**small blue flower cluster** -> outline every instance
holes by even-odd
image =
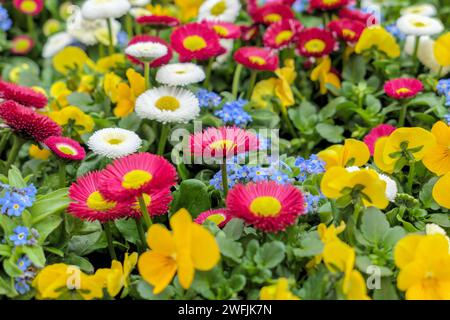
[[[244,110],[244,106],[249,102],[243,99],[240,99],[235,101],[229,102],[224,104],[221,110],[214,111],[214,115],[218,117],[226,124],[233,124],[242,127],[246,125],[252,121],[252,117]]]
[[[298,181],[303,182],[311,175],[315,174],[319,174],[325,172],[325,162],[319,159],[316,154],[312,154],[309,159],[305,159],[302,157],[298,157],[295,162],[295,166],[299,168],[300,169],[300,173],[297,177]]]
[[[436,86],[437,93],[446,97],[446,106],[449,106],[450,108],[450,79],[443,79],[439,81],[438,80],[437,88]]]
[[[123,31],[119,31],[117,34],[117,40],[118,44],[121,48],[125,48],[127,46],[128,42],[129,41],[127,32]]]
[[[7,31],[11,28],[13,23],[9,16],[8,12],[0,3],[0,29],[6,32]]]
[[[14,246],[18,246],[27,245],[32,246],[37,244],[37,240],[39,236],[39,234],[37,230],[33,228],[31,230],[27,227],[23,226],[18,226],[13,230],[14,234],[9,237],[9,240],[13,242]]]
[[[387,31],[393,35],[396,38],[400,40],[404,40],[406,37],[406,35],[400,31],[400,30],[395,23],[388,25],[385,27]]]
[[[315,213],[318,209],[320,200],[325,199],[325,198],[322,194],[318,195],[314,195],[308,192],[306,192],[304,193],[305,201],[306,213]]]
[[[5,191],[4,195],[0,199],[1,213],[6,214],[10,216],[20,216],[25,209],[31,206],[35,200],[36,193],[37,191],[33,184],[31,184],[25,188],[15,188],[4,184],[0,184],[0,192]]]
[[[15,288],[18,293],[22,295],[26,293],[30,290],[30,286],[29,283],[33,280],[36,275],[35,271],[34,273],[33,265],[30,259],[25,255],[24,255],[17,261],[17,267],[24,273],[20,276],[15,278]]]
[[[196,96],[199,101],[199,104],[201,108],[213,108],[218,106],[221,104],[222,100],[221,96],[214,92],[206,90],[207,89],[201,89],[197,91]]]

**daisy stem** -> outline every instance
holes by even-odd
[[[129,14],[127,14],[126,17],[126,27],[129,40],[133,37],[133,23],[132,16]]]
[[[21,138],[16,135],[13,135],[13,144],[12,148],[9,153],[5,165],[5,172],[6,174],[13,163],[14,163],[16,159],[21,148],[25,141]]]
[[[107,19],[108,32],[109,38],[109,53],[110,55],[114,54],[115,49],[114,51],[113,36],[113,32],[112,23],[111,19]]]
[[[398,123],[398,127],[402,127],[404,126],[407,112],[407,106],[406,102],[403,102],[401,108]]]
[[[152,221],[150,216],[148,210],[147,206],[143,197],[143,195],[140,195],[138,198],[139,203],[143,219],[147,229],[148,230],[152,224]]]
[[[0,142],[0,156],[3,151],[6,145],[9,140],[11,133],[11,131],[7,129],[2,132],[2,136]]]
[[[238,64],[235,70],[232,86],[232,94],[235,99],[237,98],[239,86],[240,78],[242,70],[242,68],[243,68],[241,64]]]
[[[114,247],[112,233],[111,229],[110,222],[105,222],[107,223],[103,223],[103,227],[107,240],[109,253],[112,260],[117,260],[117,258]]]
[[[99,43],[98,46],[98,53],[100,58],[103,58],[105,55],[104,49],[105,49],[103,45],[104,44]]]
[[[412,194],[412,188],[416,170],[415,162],[413,161],[411,161],[409,165],[409,171],[407,185],[407,192],[410,194]]]
[[[161,128],[160,139],[158,145],[157,154],[159,155],[163,155],[164,153],[167,140],[170,130],[170,128],[168,124],[162,124]]]
[[[59,163],[59,169],[58,173],[59,181],[59,188],[64,188],[66,184],[66,169],[65,162],[62,160],[60,160]]]
[[[140,250],[138,251],[142,252],[145,251],[146,243],[145,231],[144,230],[142,219],[135,219],[136,226],[137,228],[141,243]]]
[[[295,130],[289,118],[287,111],[285,107],[281,106],[281,111],[282,117],[290,134],[295,138],[298,138],[297,132]]]
[[[29,15],[27,15],[27,26],[29,34],[32,38],[34,38],[35,32],[35,27],[34,23],[33,16]]]
[[[420,41],[420,36],[416,36],[415,38],[415,42],[413,54],[412,58],[413,60],[413,67],[416,74],[417,71],[418,64],[417,57]]]
[[[226,159],[224,158],[222,163],[221,164],[222,182],[224,194],[225,199],[228,193],[228,183],[227,168]]]
[[[257,76],[257,72],[256,70],[252,70],[251,73],[249,85],[247,95],[247,100],[250,100],[253,90],[254,87],[256,82]]]
[[[144,74],[146,90],[149,90],[151,88],[150,75],[150,62],[145,62],[144,65]]]
[[[211,80],[212,67],[214,60],[214,58],[210,58],[208,62],[206,73],[206,75],[204,83],[204,87],[209,90],[211,90],[211,85],[210,78]]]

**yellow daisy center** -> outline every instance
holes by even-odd
[[[274,23],[280,21],[282,18],[280,14],[274,13],[270,13],[272,14],[269,14],[264,17],[264,21],[268,23]]]
[[[189,50],[192,51],[198,51],[204,49],[207,45],[206,41],[201,37],[197,35],[187,36],[183,41],[183,46]]]
[[[249,58],[250,62],[252,62],[253,63],[261,66],[266,64],[266,60],[262,57],[258,56],[250,56]]]
[[[323,0],[323,3],[327,5],[331,5],[335,4],[339,2],[339,0]]]
[[[149,172],[142,170],[132,170],[123,176],[122,185],[125,189],[137,189],[141,187],[152,180],[152,176]]]
[[[279,45],[284,42],[286,41],[290,41],[293,35],[293,32],[289,30],[285,30],[278,33],[278,34],[275,39],[276,44]]]
[[[251,202],[250,207],[250,211],[254,214],[258,216],[267,217],[273,217],[277,216],[280,212],[282,208],[282,206],[280,202],[277,198],[270,196],[262,196],[256,198]]]
[[[221,1],[217,3],[211,8],[210,13],[215,16],[218,16],[224,13],[227,8],[226,3],[225,1]]]
[[[23,52],[27,50],[30,46],[30,44],[28,40],[24,39],[20,39],[14,42],[14,46],[15,50],[19,52]]]
[[[216,33],[221,36],[227,36],[229,34],[228,29],[222,26],[218,25],[214,25],[213,28]]]
[[[112,138],[107,140],[108,144],[115,145],[121,144],[123,141],[122,139],[116,138]]]
[[[343,29],[342,32],[343,35],[347,37],[351,37],[351,38],[355,37],[356,33],[353,31],[349,29]]]
[[[326,43],[323,41],[319,39],[312,39],[305,43],[304,48],[309,52],[320,52],[324,50],[326,46]]]
[[[33,13],[37,9],[37,5],[34,1],[30,0],[26,0],[21,3],[20,8],[24,13]]]
[[[162,96],[164,97],[160,97],[155,103],[155,106],[159,109],[163,111],[173,111],[177,110],[180,106],[180,102],[175,98],[171,96]]]
[[[210,144],[210,148],[215,150],[226,149],[230,149],[236,147],[236,144],[231,140],[227,140],[223,139],[225,140],[220,140],[213,142]]]
[[[14,204],[13,207],[13,208],[17,210],[17,208],[18,210],[20,206],[18,204]]]
[[[403,87],[396,90],[397,95],[398,94],[410,93],[411,91],[410,89]]]
[[[66,145],[56,145],[57,149],[63,153],[69,155],[76,155],[77,153],[75,149],[70,146]]]
[[[221,214],[215,214],[208,216],[206,220],[211,221],[217,225],[218,225],[224,221],[225,221],[225,217]]]
[[[91,193],[88,198],[86,202],[87,206],[91,209],[99,211],[106,211],[115,207],[116,206],[116,202],[112,201],[108,201],[104,199],[104,198],[99,191],[94,191],[96,192]]]
[[[420,21],[417,21],[413,22],[413,24],[414,26],[420,28],[425,27],[428,25],[425,23]]]

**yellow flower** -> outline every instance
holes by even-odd
[[[119,261],[113,260],[110,269],[101,269],[97,270],[96,275],[102,278],[104,282],[104,286],[107,288],[108,294],[112,297],[117,296],[122,288],[129,288],[129,276],[131,272],[137,264],[138,254],[133,252],[130,256],[127,252],[125,255],[123,266]]]
[[[32,285],[37,291],[36,299],[56,299],[58,298],[67,299],[75,295],[75,297],[81,297],[86,300],[90,300],[103,297],[103,285],[102,280],[100,277],[93,275],[87,275],[80,271],[79,267],[71,266],[61,263],[60,263],[47,266],[41,270],[33,281]]]
[[[442,175],[450,171],[450,127],[442,121],[438,121],[432,128],[431,132],[434,136],[437,142],[435,146],[430,148],[429,150],[425,155],[422,160],[424,165],[431,171],[437,175]]]
[[[406,292],[405,296],[407,300],[450,300],[450,262],[449,245],[444,235],[438,234],[434,235],[409,235],[400,240],[397,244],[394,251],[394,260],[400,271],[397,278],[397,287],[401,290]]]
[[[204,1],[205,0],[175,0],[175,3],[181,13],[181,18],[183,22],[185,22],[191,19],[196,17],[198,14],[199,8]]]
[[[450,172],[447,173],[441,177],[439,179],[435,184],[433,188],[432,193],[433,198],[439,205],[448,209],[450,209],[450,198],[448,193],[450,189]]]
[[[159,4],[154,4],[156,5],[148,5],[147,4],[146,9],[152,13],[152,15],[161,16],[173,16],[173,14],[171,10],[167,7],[164,7]]]
[[[386,208],[389,202],[385,194],[386,186],[386,182],[380,179],[378,173],[371,169],[360,170],[352,172],[347,171],[345,168],[339,167],[333,167],[325,172],[321,182],[321,191],[327,198],[338,199],[344,196],[350,196],[357,200],[361,201],[365,207],[372,206],[382,209]]]
[[[326,163],[325,167],[327,171],[328,170],[333,167],[363,166],[365,164],[366,164],[370,157],[370,152],[366,144],[358,140],[352,139],[346,139],[343,145],[334,145],[318,153],[318,157]]]
[[[61,30],[61,24],[58,20],[54,19],[49,19],[44,23],[43,28],[43,32],[46,37],[50,37],[49,36],[58,32]]]
[[[117,53],[100,59],[97,62],[96,66],[96,70],[102,73],[106,73],[111,71],[115,68],[121,65],[125,65],[125,56],[122,54]]]
[[[136,99],[145,91],[145,79],[142,75],[130,68],[126,73],[129,83],[130,84],[122,83],[118,84],[117,89],[117,104],[114,110],[114,115],[118,117],[124,117],[133,112],[135,104]]]
[[[397,58],[400,54],[400,48],[395,39],[393,35],[392,35],[382,27],[377,25],[378,26],[372,26],[364,29],[355,47],[355,52],[358,54],[373,47],[384,53],[391,58]]]
[[[414,127],[412,128],[400,128],[392,132],[390,136],[379,138],[375,144],[374,161],[377,167],[383,171],[389,173],[393,173],[397,165],[399,171],[408,161],[420,161],[436,144],[436,140],[433,134],[426,130],[418,127]],[[398,166],[397,161],[403,161]]]
[[[95,87],[95,77],[92,75],[83,75],[80,80],[80,83],[77,89],[77,92],[80,92],[89,93],[93,91]]]
[[[138,268],[141,275],[147,282],[154,286],[153,294],[157,294],[163,291],[169,284],[177,272],[180,284],[183,288],[188,289],[192,283],[195,273],[195,269],[205,271],[212,269],[218,262],[220,258],[220,252],[217,244],[212,234],[201,226],[192,222],[191,216],[185,209],[181,209],[170,218],[170,224],[172,232],[168,231],[163,225],[155,224],[149,228],[147,236],[147,242],[150,250],[144,253],[139,257],[138,264]]]
[[[252,93],[251,100],[251,101],[255,103],[255,107],[263,108],[267,108],[269,104],[269,100],[273,95],[274,97],[274,92],[278,79],[274,78],[270,78],[258,82],[255,86]]]
[[[310,78],[313,81],[319,81],[320,85],[320,93],[325,94],[329,91],[325,85],[330,84],[337,88],[341,88],[341,83],[339,77],[335,73],[331,72],[331,60],[329,56],[325,56],[317,66],[313,70],[311,73]]]
[[[434,44],[433,48],[435,57],[439,65],[443,67],[450,66],[450,32],[447,32],[439,37]]]
[[[62,81],[57,81],[51,86],[50,91],[50,95],[54,100],[52,104],[52,109],[59,109],[68,105],[69,103],[67,99],[68,97],[72,92],[72,91],[68,89],[66,83]]]
[[[363,277],[360,272],[356,270],[352,270],[348,278],[343,287],[343,292],[348,300],[370,300],[370,298],[367,294],[367,290],[366,283]]]
[[[59,52],[52,58],[53,66],[56,70],[62,74],[66,75],[71,70],[77,70],[77,72],[81,72],[84,66],[87,65],[91,67],[95,66],[93,62],[87,55],[83,50],[77,47],[70,46],[65,48]]]
[[[97,28],[94,32],[94,34],[97,40],[102,44],[106,46],[109,46],[110,42],[110,38],[109,31],[107,27],[99,27],[101,28]],[[113,46],[116,46],[117,44],[117,36],[113,34],[112,40],[113,44]]]
[[[288,279],[284,278],[279,278],[276,284],[268,286],[263,287],[260,291],[260,300],[300,300],[300,298],[294,295],[289,289]]]
[[[344,221],[341,221],[341,224],[337,227],[333,224],[328,227],[323,223],[319,224],[317,231],[320,239],[324,245],[325,245],[334,241],[339,240],[338,235],[344,231],[346,226]],[[317,254],[312,260],[308,262],[307,267],[308,268],[312,268],[317,265],[321,263],[323,258],[322,254]]]
[[[116,103],[118,98],[118,85],[122,82],[122,78],[119,77],[119,76],[112,72],[110,72],[105,75],[103,83],[103,88],[108,97],[110,98],[111,102]]]
[[[53,153],[47,149],[42,149],[38,146],[34,144],[30,145],[30,146],[28,151],[30,156],[35,159],[42,160],[47,160],[50,156]]]
[[[80,135],[94,131],[93,130],[95,125],[94,121],[91,116],[87,115],[81,110],[77,107],[73,106],[69,106],[64,108],[59,111],[54,111],[48,114],[49,117],[57,123],[62,126],[69,124],[69,122],[73,122],[73,129]]]

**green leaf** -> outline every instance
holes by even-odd
[[[174,291],[173,287],[169,286],[164,291],[157,295],[153,294],[153,287],[145,281],[142,279],[137,283],[136,288],[136,289],[140,297],[145,300],[167,300],[173,295]]]
[[[1,256],[5,256],[7,257],[11,256],[11,254],[12,248],[8,245],[4,244],[0,244],[0,258]]]
[[[174,213],[180,209],[184,208],[195,218],[201,213],[211,208],[211,201],[209,195],[207,186],[202,182],[198,180],[192,179],[184,180],[180,185],[178,190],[173,193],[174,197],[171,208],[171,213]]]
[[[390,277],[382,277],[380,281],[380,288],[374,290],[373,297],[376,300],[399,300],[399,297],[397,293],[396,287],[392,282],[392,278]]]
[[[27,186],[23,178],[22,177],[20,170],[17,167],[13,166],[12,167],[8,172],[8,180],[10,185],[17,188],[24,188]]]
[[[257,254],[254,258],[255,262],[263,267],[268,268],[272,268],[276,266],[281,263],[284,259],[285,255],[285,246],[282,242],[278,241],[272,241],[274,242],[265,243],[260,249]]]
[[[33,224],[37,223],[49,216],[60,212],[66,209],[70,202],[68,195],[67,197],[68,188],[63,188],[58,190],[54,191],[43,196],[38,196],[37,199],[33,205],[29,210],[33,218]]]
[[[246,277],[242,275],[236,274],[235,274],[229,279],[228,283],[230,287],[234,292],[238,292],[242,290],[245,286],[246,282]]]
[[[385,234],[383,238],[383,243],[388,247],[394,247],[397,242],[406,235],[406,234],[405,230],[401,227],[400,226],[396,226],[394,227],[389,229]]]
[[[43,248],[39,246],[23,246],[23,251],[36,266],[40,268],[44,267],[46,259],[44,253]]]
[[[441,226],[446,228],[450,228],[450,221],[449,214],[432,214],[427,218],[427,222],[435,223]]]
[[[225,237],[224,233],[219,233],[216,239],[222,255],[238,263],[241,261],[241,258],[243,251],[241,243],[237,242]]]
[[[126,117],[123,118],[119,121],[118,126],[121,128],[132,131],[137,131],[139,128],[141,124],[142,120],[138,117],[136,113],[132,112],[134,113],[132,113]]]
[[[419,194],[419,198],[423,204],[425,209],[426,208],[427,208],[435,210],[439,209],[439,205],[434,201],[432,194],[432,190],[434,186],[434,185],[438,179],[438,177],[435,177],[431,179],[428,182],[423,185]]]
[[[69,253],[65,258],[65,263],[78,266],[83,271],[87,273],[93,273],[94,271],[94,267],[90,262],[88,259],[84,258],[72,253]]]
[[[364,213],[362,217],[361,227],[361,231],[365,239],[373,243],[376,243],[380,241],[389,228],[389,224],[384,214],[379,210],[373,207],[367,209]]]
[[[104,234],[101,230],[88,234],[84,235],[79,235],[73,236],[70,240],[68,244],[68,250],[80,256],[84,256],[98,249],[106,248],[107,244],[106,238]]]
[[[328,104],[319,111],[319,119],[322,121],[332,117],[336,112],[338,106],[344,103],[348,102],[348,100],[344,97],[337,97],[329,102]]]
[[[278,115],[272,111],[264,109],[257,109],[251,112],[250,113],[250,114],[252,118],[252,127],[259,128],[269,128],[269,129],[277,127],[279,125],[280,119]]]
[[[322,253],[324,245],[317,235],[317,231],[309,234],[304,238],[300,241],[301,247],[302,248],[295,248],[293,249],[293,253],[295,256],[300,258],[305,257],[310,257],[318,255],[318,254]]]
[[[63,220],[61,216],[56,215],[52,215],[47,217],[43,220],[38,223],[33,225],[34,228],[38,230],[39,234],[39,244],[43,244],[48,236],[61,224],[62,220]]]
[[[74,106],[81,107],[89,105],[93,103],[93,101],[90,95],[86,93],[78,92],[72,92],[67,98],[67,102],[68,100],[69,104]]]
[[[124,238],[129,242],[135,244],[140,241],[139,234],[137,229],[136,222],[134,219],[119,219],[114,221],[115,225]]]
[[[344,65],[343,71],[342,74],[343,79],[344,79],[351,82],[355,84],[357,84],[363,81],[365,77],[367,69],[366,68],[367,65],[362,55],[352,55]]]
[[[223,229],[223,231],[226,235],[228,239],[229,238],[233,240],[239,240],[242,235],[244,227],[244,221],[240,219],[234,218],[227,223]]]
[[[317,123],[318,119],[317,112],[317,108],[311,103],[307,101],[303,101],[299,107],[290,107],[288,110],[288,114],[294,125],[298,129],[302,132],[306,134],[312,134],[314,128]]]
[[[0,277],[0,297],[1,295],[5,295],[10,298],[11,298],[17,295],[17,293],[14,288],[14,282],[8,279],[4,279],[3,277]]]
[[[343,127],[338,126],[326,123],[320,123],[316,125],[316,129],[320,136],[328,141],[332,143],[338,143],[344,140],[343,134],[344,130]]]
[[[8,259],[3,260],[3,268],[7,275],[8,275],[13,278],[16,277],[23,275],[23,271],[17,266],[14,260],[14,257],[11,257]]]

